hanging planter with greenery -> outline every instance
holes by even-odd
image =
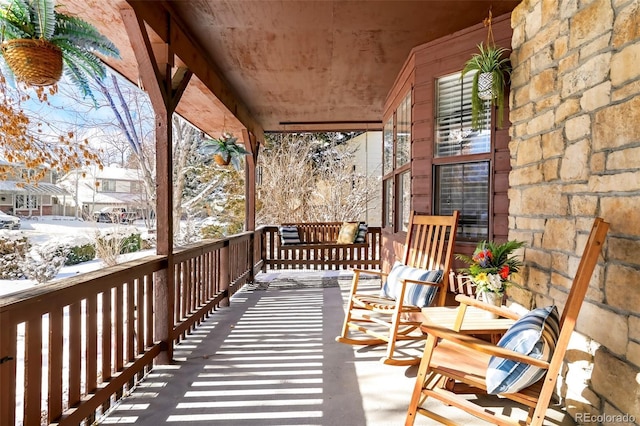
[[[224,132],[219,139],[206,139],[202,147],[203,154],[213,156],[214,161],[219,165],[224,166],[231,164],[238,170],[240,169],[240,159],[249,153],[247,150],[237,143],[237,138],[232,135],[232,134]]]
[[[5,0],[0,6],[0,35],[1,39],[0,51],[10,70],[18,80],[33,86],[46,86],[55,84],[60,78],[63,72],[80,89],[84,96],[92,97],[88,79],[96,77],[101,79],[106,76],[106,67],[95,53],[119,58],[119,52],[115,45],[99,32],[94,26],[79,18],[60,13],[55,10],[55,0],[12,0],[8,4]]]
[[[478,46],[479,53],[475,53],[466,63],[462,72],[462,78],[469,72],[475,72],[472,83],[472,129],[483,129],[486,119],[485,115],[486,102],[491,102],[491,105],[497,107],[496,126],[501,127],[503,122],[505,95],[505,90],[511,70],[507,49],[495,45],[491,28],[491,11],[484,24],[489,26],[486,46],[482,42]]]

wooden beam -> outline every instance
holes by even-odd
[[[253,116],[246,105],[237,94],[237,92],[228,82],[213,60],[205,54],[206,50],[190,33],[188,25],[179,18],[169,2],[159,1],[127,0],[127,2],[146,23],[166,42],[170,44],[176,56],[185,63],[188,67],[238,120],[252,133],[259,139],[263,139],[263,128]],[[167,26],[167,19],[171,22]]]
[[[184,67],[178,67],[174,73],[171,83],[172,98],[172,102],[170,106],[172,111],[175,111],[178,105],[179,101],[184,93],[193,74],[188,68]]]
[[[166,97],[163,86],[157,83],[162,78],[160,69],[150,53],[153,51],[144,23],[138,18],[133,10],[128,8],[123,8],[120,12],[137,60],[139,72],[139,76],[150,98],[152,105],[163,105]]]
[[[143,20],[132,8],[124,7],[120,11],[137,60],[141,79],[150,98],[155,115],[156,153],[156,219],[157,253],[168,257],[167,268],[157,273],[155,278],[156,288],[154,292],[155,317],[154,338],[163,342],[163,355],[159,357],[158,362],[167,363],[171,361],[173,354],[173,341],[171,337],[174,324],[173,320],[174,300],[173,221],[173,174],[172,141],[172,116],[184,92],[193,73],[185,67],[179,67],[173,74],[173,49],[169,42],[161,43],[151,41]],[[166,13],[164,31],[171,35],[171,21]]]
[[[343,131],[383,131],[383,123],[380,121],[332,121],[330,122],[279,122],[282,133],[301,132],[320,132]]]

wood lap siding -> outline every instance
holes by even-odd
[[[433,171],[435,83],[437,78],[461,71],[465,63],[477,49],[477,45],[481,42],[486,43],[487,29],[480,24],[475,26],[420,46],[414,48],[405,63],[389,93],[385,107],[384,121],[391,115],[409,89],[412,88],[413,105],[412,109],[411,208],[419,212],[433,212]],[[503,128],[492,131],[492,146],[490,178],[490,200],[489,239],[506,239],[508,235],[508,218],[509,202],[507,194],[510,166],[509,139],[509,110],[506,102]],[[398,249],[405,237],[404,232],[394,233],[392,228],[383,228],[383,268],[387,267],[403,253]],[[510,25],[510,14],[498,17],[493,19],[493,32],[496,44],[505,47],[511,47],[512,31]],[[468,252],[473,244],[458,242],[455,249],[455,253]]]

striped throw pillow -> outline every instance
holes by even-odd
[[[400,294],[402,284],[401,279],[408,279],[438,283],[442,280],[443,275],[441,270],[426,270],[407,266],[398,261],[396,261],[383,286],[380,295],[397,301]],[[437,292],[438,287],[434,286],[408,283],[405,290],[405,294],[403,304],[421,307],[429,306],[432,302]]]
[[[301,244],[301,242],[297,226],[293,225],[288,226],[279,226],[279,230],[281,245]]]
[[[358,230],[355,239],[354,243],[365,243],[366,241],[366,236],[368,228],[366,223],[361,222],[358,227]]]
[[[539,308],[531,311],[522,317],[512,325],[498,343],[498,346],[518,352],[538,359],[551,360],[559,335],[559,317],[557,308],[553,306]],[[547,370],[524,363],[492,356],[488,365],[486,377],[487,392],[490,394],[515,393],[533,384],[543,377]]]

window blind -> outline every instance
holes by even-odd
[[[469,73],[461,80],[461,73],[457,73],[437,79],[436,88],[435,147],[435,155],[439,157],[483,153],[490,152],[490,130],[472,130],[471,125],[472,120],[471,99],[471,84],[474,73]],[[490,104],[486,102],[486,117],[490,118]]]
[[[436,167],[436,197],[435,204],[439,214],[449,215],[455,210],[459,210],[461,214],[458,229],[458,236],[463,239],[475,240],[486,239],[488,235],[489,189],[489,161],[442,165]]]

